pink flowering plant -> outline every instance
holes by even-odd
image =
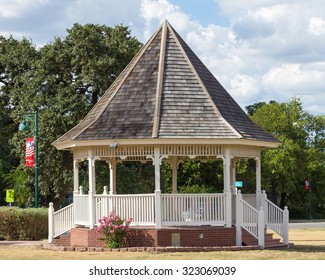
[[[120,248],[124,246],[126,242],[127,236],[127,234],[129,230],[129,226],[132,221],[132,218],[125,219],[121,219],[115,212],[114,209],[109,215],[108,217],[105,216],[97,221],[100,223],[96,231],[102,234],[102,236],[100,240],[104,241],[107,247],[110,248]]]

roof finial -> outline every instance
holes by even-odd
[[[164,26],[170,25],[170,24],[167,19],[165,19],[162,24]]]

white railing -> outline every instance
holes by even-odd
[[[212,225],[225,225],[225,194],[163,194],[158,197],[160,203],[159,210],[155,209],[155,199],[157,199],[154,194],[120,195],[109,195],[105,192],[101,195],[94,195],[95,215],[95,223],[104,216],[108,216],[113,209],[122,219],[132,218],[131,226],[157,226],[157,212],[161,213],[161,225],[165,226]],[[76,225],[89,226],[89,196],[81,193],[74,195],[74,203],[65,208],[54,213],[53,205],[49,209],[49,240],[71,229]]]
[[[144,225],[148,226],[155,225],[154,198],[154,194],[139,194],[137,195],[95,195],[96,215],[96,221],[104,216],[108,216],[110,212],[114,209],[115,213],[117,213],[122,219],[132,218],[131,226],[137,226]]]
[[[250,204],[252,206],[256,209],[257,209],[256,200],[256,194],[242,194],[242,196],[243,200]]]
[[[154,194],[122,195],[107,195],[106,192],[101,195],[97,195],[93,196],[95,208],[94,210],[96,222],[104,216],[108,216],[113,209],[122,218],[133,218],[131,226],[154,226],[158,224],[157,219],[161,221],[161,226],[206,225],[225,225],[226,213],[226,201],[225,194],[162,194],[158,196]],[[266,198],[265,191],[261,197],[261,208],[259,211],[244,200],[240,191],[236,195],[236,244],[241,244],[241,230],[244,229],[257,238],[260,246],[264,248],[265,227],[266,225],[281,236],[284,244],[288,244],[288,232],[289,212],[287,208],[282,210]],[[77,225],[89,226],[89,196],[81,194],[74,194],[74,203],[54,213],[53,204],[50,204],[49,213],[49,241]]]
[[[89,226],[89,199],[88,195],[78,194],[79,195],[74,195],[74,201],[75,209],[74,214],[75,224],[78,225]]]
[[[265,210],[265,221],[267,226],[281,237],[282,237],[283,241],[284,244],[288,244],[289,240],[288,239],[289,212],[287,207],[286,206],[283,210],[269,200],[267,198],[265,191],[263,191],[262,196],[262,206]]]
[[[225,194],[162,194],[162,212],[162,225],[166,226],[177,225],[225,225]]]
[[[240,189],[236,195],[236,245],[241,246],[242,240],[242,228],[248,232],[258,240],[258,245],[262,248],[264,248],[265,238],[265,225],[264,212],[262,208],[258,211],[252,206],[244,200],[243,201],[242,195]]]
[[[243,214],[242,223],[242,227],[251,234],[255,237],[258,238],[258,211],[254,208],[248,203],[246,201],[242,200],[241,202],[242,204]]]
[[[287,206],[283,210],[269,200],[267,198],[265,191],[262,192],[261,201],[260,200],[261,209],[258,211],[250,204],[244,200],[242,195],[240,191],[238,191],[236,199],[236,243],[237,245],[241,244],[241,228],[243,228],[255,237],[257,238],[260,246],[264,247],[265,230],[267,226],[268,227],[279,235],[283,240],[283,244],[288,244],[289,242],[288,238],[289,220],[289,212]]]
[[[74,227],[74,204],[71,204],[55,212],[54,213],[53,203],[50,203],[49,208],[48,217],[49,215],[49,242],[51,243],[53,238],[54,238],[68,231],[72,228]]]

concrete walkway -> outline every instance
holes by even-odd
[[[23,246],[39,246],[45,241],[31,241],[15,240],[10,241],[4,240],[6,241],[0,241],[0,246],[8,245]]]
[[[320,221],[322,222],[316,221],[298,221],[296,222],[290,222],[289,225],[289,229],[295,229],[312,228],[325,228],[325,221]]]

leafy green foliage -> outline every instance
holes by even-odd
[[[48,214],[47,209],[43,208],[29,208],[23,209],[15,207],[0,207],[0,236],[2,239],[13,240],[41,240],[47,238],[48,234]]]
[[[181,193],[209,193],[222,192],[223,188],[223,167],[222,162],[218,161],[209,161],[205,162],[197,161],[185,161],[179,165],[178,176],[178,188]]]
[[[0,35],[0,205],[4,203],[5,191],[9,186],[5,178],[11,169],[15,168],[19,162],[19,160],[12,152],[11,154],[12,147],[9,140],[16,131],[17,127],[12,117],[12,113],[19,100],[19,96],[15,97],[11,94],[15,91],[19,91],[23,86],[23,79],[22,77],[26,71],[30,71],[34,62],[38,57],[36,49],[28,39],[22,39],[21,41],[14,39],[11,35],[8,39]]]
[[[24,168],[24,138],[33,136],[33,124],[29,123],[31,130],[27,132],[18,132],[17,128],[24,114],[38,110],[39,114],[39,191],[40,205],[46,206],[51,200],[56,208],[68,193],[72,191],[72,155],[68,152],[57,151],[51,144],[80,121],[103,94],[139,49],[141,45],[135,38],[130,36],[130,32],[127,27],[120,25],[112,28],[104,25],[89,24],[85,25],[76,24],[68,30],[65,38],[55,38],[53,42],[47,44],[38,50],[27,40],[17,41],[12,38],[6,39],[0,36],[0,113],[0,138],[0,143],[6,143],[0,146],[0,158],[5,174],[12,174],[9,169],[17,169],[26,173],[25,181],[21,182],[22,176],[5,175],[11,178],[5,182],[6,186],[13,185],[22,185],[32,193],[34,188],[34,168]],[[27,201],[28,205],[34,201]],[[10,158],[6,157],[10,153]]]
[[[262,104],[253,112],[252,119],[261,126],[274,135],[282,142],[276,149],[268,149],[263,151],[262,156],[262,187],[267,190],[271,199],[282,207],[287,205],[291,211],[291,217],[295,217],[295,213],[301,217],[306,210],[308,201],[306,200],[307,194],[304,188],[304,179],[309,178],[313,183],[312,192],[314,216],[320,212],[324,212],[325,206],[325,183],[324,179],[325,157],[324,151],[325,131],[325,115],[313,116],[302,109],[302,104],[299,99],[295,98],[290,101],[285,103],[272,102],[269,104]]]
[[[5,180],[8,184],[14,191],[15,202],[16,202],[18,207],[23,207],[31,203],[28,203],[32,196],[31,189],[30,190],[28,183],[27,185],[28,180],[28,176],[26,172],[18,167],[19,168],[13,169],[9,172],[9,173],[5,175]]]
[[[155,188],[154,169],[152,162],[148,162],[143,164],[139,162],[124,162],[117,165],[117,178],[116,182],[117,186],[117,193],[128,194],[151,193],[153,193]]]

